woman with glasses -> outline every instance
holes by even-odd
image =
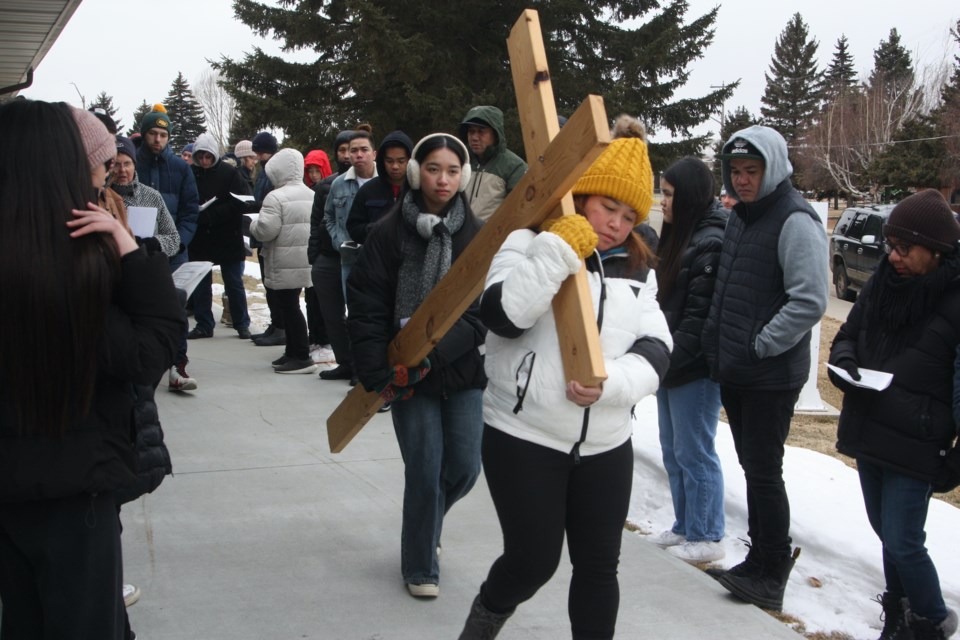
[[[652,175],[645,142],[637,137],[614,139],[572,189],[577,214],[556,218],[540,233],[525,229],[512,232],[492,261],[481,302],[481,316],[489,331],[485,367],[490,380],[484,396],[483,468],[503,533],[504,552],[493,564],[472,606],[460,640],[493,639],[518,605],[532,597],[555,574],[566,538],[573,571],[569,592],[568,608],[573,638],[613,638],[619,606],[618,561],[633,479],[632,407],[644,397],[656,391],[668,367],[672,338],[656,299],[655,256],[633,229],[647,218],[652,202]],[[595,387],[565,378],[552,302],[562,283],[582,268],[584,258],[607,378]]]
[[[845,392],[838,428],[837,450],[856,459],[868,519],[882,543],[885,590],[880,598],[885,624],[881,638],[949,638],[957,628],[957,614],[944,603],[937,571],[925,547],[925,523],[931,493],[951,490],[960,483],[960,450],[956,445],[957,427],[953,415],[954,359],[960,339],[960,227],[939,191],[929,189],[910,196],[895,206],[883,228],[887,256],[867,283],[834,340],[829,363],[845,372],[852,381],[860,381],[860,368],[892,373],[892,383],[882,391],[858,386],[831,371],[831,381]]]

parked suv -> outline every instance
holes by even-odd
[[[886,221],[895,205],[890,204],[851,208],[844,210],[833,231],[831,239],[831,265],[837,297],[844,300],[854,300],[856,295],[875,270],[880,260],[885,259],[883,245],[882,226]]]

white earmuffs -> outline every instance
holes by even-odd
[[[429,139],[439,137],[446,137],[455,141],[463,150],[466,160],[461,170],[460,184],[458,190],[460,192],[465,192],[472,173],[469,151],[465,144],[458,138],[450,134],[444,133],[434,133],[426,136],[421,139],[412,150],[411,155],[406,167],[407,182],[412,189],[420,189],[420,165],[415,159],[417,152],[422,144]]]

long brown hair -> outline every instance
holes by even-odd
[[[75,124],[67,104],[16,99],[0,107],[0,236],[0,299],[11,312],[0,314],[0,387],[4,405],[12,406],[19,433],[51,435],[62,434],[69,424],[90,411],[96,383],[98,348],[119,264],[118,252],[111,238],[95,233],[76,239],[70,238],[66,221],[73,218],[71,209],[86,209],[88,201],[96,202],[88,161]]]

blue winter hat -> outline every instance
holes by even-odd
[[[279,148],[277,139],[271,134],[268,132],[264,131],[257,134],[252,141],[252,148],[255,153],[265,153],[276,154]]]

